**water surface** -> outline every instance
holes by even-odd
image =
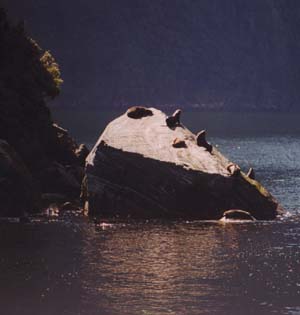
[[[68,212],[55,221],[36,220],[29,224],[0,222],[0,314],[11,315],[34,315],[47,314],[85,315],[150,314],[155,315],[176,314],[293,314],[300,314],[300,226],[298,189],[300,182],[300,146],[298,121],[300,116],[287,114],[280,120],[278,115],[268,114],[246,116],[242,114],[234,114],[234,119],[230,116],[208,113],[186,113],[184,123],[194,130],[208,129],[209,139],[226,155],[238,163],[245,170],[250,166],[254,167],[258,178],[282,203],[289,212],[278,221],[234,224],[223,224],[215,222],[131,222],[114,224],[109,227],[96,226],[87,219]],[[73,113],[72,122],[60,113],[57,118],[81,141],[92,144],[96,139],[95,130],[99,133],[115,113],[96,113],[77,116]]]

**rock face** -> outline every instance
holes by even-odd
[[[42,200],[43,195],[64,195],[64,199],[68,200],[79,197],[85,161],[88,151],[85,146],[78,146],[65,129],[53,123],[49,109],[46,102],[59,94],[61,82],[59,67],[49,52],[44,50],[33,40],[27,34],[21,24],[16,26],[9,22],[4,10],[0,7],[0,44],[1,48],[0,69],[0,137],[7,142],[0,142],[1,157],[0,166],[1,189],[0,194],[0,215],[16,215],[20,212],[38,210],[35,200],[37,194]]]
[[[39,205],[39,198],[36,192],[37,188],[29,171],[19,156],[11,146],[5,140],[0,140],[0,212],[0,216],[21,216],[28,212],[36,210]]]
[[[153,115],[137,119],[131,119],[125,114],[111,122],[106,128],[86,160],[86,173],[82,186],[82,197],[85,203],[85,207],[90,215],[99,215],[103,217],[132,218],[178,218],[201,219],[220,219],[225,211],[231,209],[241,209],[249,212],[255,219],[274,219],[282,210],[276,200],[256,181],[249,178],[242,172],[232,173],[226,167],[231,163],[214,148],[210,154],[204,147],[198,147],[196,136],[182,125],[171,129],[166,124],[166,115],[157,109],[151,108]],[[175,138],[185,141],[186,147],[172,147]]]

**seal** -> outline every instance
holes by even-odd
[[[199,132],[196,136],[196,141],[198,146],[203,147],[210,153],[211,153],[213,148],[211,144],[206,141],[206,130],[203,130]]]
[[[250,168],[246,176],[251,179],[255,180],[255,173],[253,168]]]
[[[175,148],[186,148],[187,146],[184,140],[178,139],[180,138],[175,138],[173,141],[172,146]]]
[[[172,114],[173,115],[166,118],[166,123],[169,128],[173,128],[180,125],[180,121],[181,111],[182,110],[178,109]]]
[[[145,107],[141,106],[133,106],[127,110],[127,116],[134,119],[139,119],[145,117],[154,115],[153,114],[153,112],[149,109]]]
[[[233,163],[229,163],[226,168],[229,172],[230,174],[235,176],[236,175],[240,174],[241,169],[240,168],[237,164]]]

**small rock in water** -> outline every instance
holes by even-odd
[[[60,206],[60,210],[66,211],[70,210],[68,211],[73,210],[78,210],[79,208],[79,202],[78,204],[75,200],[74,202],[66,202]]]
[[[243,210],[235,209],[231,209],[233,210],[228,210],[223,213],[223,217],[219,220],[224,222],[229,221],[253,221],[257,220],[248,212]]]
[[[93,220],[94,224],[95,222],[96,227],[101,227],[99,228],[104,229],[109,228],[113,226],[113,224],[106,222],[100,219],[95,217]]]
[[[108,223],[103,222],[97,225],[102,228],[103,229],[109,228],[114,226],[112,225],[114,224],[110,224]]]
[[[58,217],[59,215],[59,210],[57,206],[55,205],[50,205],[46,210],[45,212],[46,216],[53,217]]]

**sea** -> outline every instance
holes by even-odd
[[[92,221],[76,212],[66,212],[56,219],[34,219],[31,223],[21,224],[11,220],[0,220],[0,314],[7,315],[184,315],[209,314],[233,315],[256,314],[300,314],[300,201],[299,197],[300,177],[300,113],[249,113],[183,112],[182,123],[195,132],[206,129],[208,140],[245,171],[253,166],[257,178],[281,203],[285,209],[284,215],[276,220],[245,223],[220,223],[216,221],[171,221],[121,222],[98,226]],[[121,111],[76,111],[56,108],[53,112],[54,120],[66,128],[79,143],[84,142],[91,148],[109,121],[121,114]]]

